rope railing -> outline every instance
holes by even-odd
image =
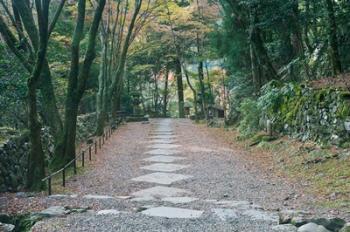
[[[61,173],[62,173],[62,186],[65,187],[66,185],[66,171],[69,167],[73,165],[74,175],[78,174],[77,173],[77,163],[80,158],[81,163],[81,167],[85,167],[85,155],[88,154],[89,161],[93,160],[92,159],[92,152],[94,147],[94,153],[97,154],[98,150],[102,148],[102,145],[104,145],[106,141],[110,138],[113,133],[115,129],[112,127],[110,127],[106,130],[104,130],[103,134],[97,138],[94,139],[92,143],[89,143],[87,147],[81,151],[79,155],[78,155],[72,160],[66,164],[60,169],[52,173],[46,177],[41,180],[43,182],[47,181],[48,187],[48,195],[52,195],[52,178]]]

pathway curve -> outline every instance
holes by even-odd
[[[47,219],[36,224],[33,231],[170,231],[222,231],[257,232],[272,231],[273,226],[278,225],[278,216],[277,211],[285,197],[293,193],[293,188],[275,180],[267,178],[261,173],[245,166],[232,149],[188,120],[157,119],[148,124],[132,123],[124,127],[114,135],[94,166],[88,171],[72,180],[68,181],[67,187],[72,193],[61,195],[55,195],[48,198],[47,206],[53,203],[68,206],[90,207],[93,209],[81,214],[71,214],[61,218]]]

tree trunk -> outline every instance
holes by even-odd
[[[304,37],[303,34],[303,27],[302,27],[300,19],[299,0],[295,0],[293,3],[292,9],[292,13],[291,18],[292,22],[291,26],[292,30],[291,38],[294,51],[294,57],[299,57],[303,64],[307,80],[311,78],[310,69],[308,61],[306,58],[305,52],[309,43],[308,38],[307,31]],[[294,79],[297,81],[301,80],[300,79],[300,72],[299,70],[298,75],[294,75]],[[308,24],[307,21],[304,27],[308,28]],[[306,9],[306,14],[308,14],[309,9]],[[306,5],[309,5],[309,1],[307,1]],[[293,71],[293,64],[291,68],[292,70],[290,71]],[[306,8],[308,7],[310,6],[306,6]]]
[[[201,99],[201,110],[205,120],[208,120],[207,103],[207,98],[205,89],[204,78],[203,62],[202,58],[200,58],[198,66],[198,77],[200,85]],[[196,32],[196,39],[198,56],[201,57],[202,57],[203,42],[198,32]],[[197,12],[201,20],[203,17],[201,10],[201,5],[200,7],[199,2],[198,0],[196,1],[197,7]]]
[[[183,118],[185,117],[184,112],[184,99],[183,86],[182,75],[181,64],[180,60],[177,59],[175,62],[176,63],[175,72],[177,84],[178,103],[179,118]]]
[[[204,82],[203,62],[204,61],[200,61],[198,65],[198,77],[200,85],[201,97],[201,110],[203,115],[206,120],[208,119],[207,108],[207,103],[205,87]]]
[[[163,117],[166,117],[167,116],[167,112],[168,96],[168,88],[169,74],[169,70],[170,69],[166,68],[165,79],[164,89],[163,98]]]
[[[256,9],[253,7],[251,15],[250,41],[253,47],[254,53],[257,59],[259,67],[261,67],[262,74],[262,78],[261,79],[263,84],[273,79],[277,79],[277,73],[268,55],[267,50],[264,45],[263,41],[261,37],[261,32],[258,26],[257,27],[258,21],[258,19]]]
[[[130,45],[135,24],[142,4],[142,0],[136,0],[135,3],[135,8],[128,28],[128,32],[124,42],[123,47],[121,53],[119,57],[119,62],[117,66],[117,70],[115,75],[112,81],[109,95],[112,100],[111,103],[112,116],[114,120],[115,120],[117,116],[117,112],[120,108],[120,105],[122,93],[121,92],[123,88],[122,85],[123,85],[123,81],[125,70],[126,61],[128,50]]]
[[[117,114],[117,112],[121,110],[121,101],[122,93],[124,86],[124,79],[126,60],[126,55],[122,62],[123,64],[123,68],[119,68],[117,74],[116,73],[117,79],[116,87],[112,92],[112,99],[111,103],[112,103],[111,107],[112,111],[112,116],[114,120],[116,120]],[[112,82],[112,87],[114,86]]]
[[[214,99],[213,98],[213,94],[211,84],[210,74],[208,64],[208,62],[205,62],[205,66],[207,78],[209,94],[210,97],[208,103],[209,104],[213,103]]]
[[[39,25],[40,37],[40,43],[39,41],[37,56],[34,69],[32,74],[28,80],[28,103],[29,119],[30,141],[30,150],[28,164],[28,169],[27,176],[26,187],[31,190],[39,190],[43,189],[44,185],[41,179],[45,177],[45,156],[42,148],[41,137],[41,126],[38,120],[37,107],[37,100],[36,91],[39,80],[41,73],[45,60],[47,50],[48,38],[48,20],[49,2],[44,2],[42,3],[38,0],[35,1],[37,12]]]
[[[250,44],[250,58],[251,62],[252,78],[255,89],[256,94],[258,94],[262,86],[261,79],[261,74],[260,69],[257,63],[257,60],[255,52],[252,44]]]
[[[155,82],[154,81],[155,86],[154,93],[154,106],[155,116],[158,116],[158,112],[159,98],[159,92],[158,94],[159,90],[158,85],[157,74],[154,74]]]
[[[62,123],[57,106],[57,103],[52,82],[52,78],[48,62],[45,55],[40,77],[38,85],[40,90],[41,96],[42,106],[41,115],[44,123],[49,126],[54,137],[56,143],[58,138],[62,132]],[[39,41],[39,33],[37,28],[33,17],[32,10],[29,5],[27,1],[13,0],[13,6],[16,10],[16,14],[19,14],[22,20],[23,25],[26,30],[32,45],[34,51],[38,51]],[[60,11],[56,14],[59,15]],[[18,21],[17,24],[21,24]],[[22,25],[19,26],[22,28]]]
[[[62,158],[61,156],[60,162],[56,165],[63,165],[69,162],[73,159],[74,159],[76,154],[75,151],[76,146],[75,142],[76,134],[76,127],[78,112],[79,101],[78,100],[75,95],[69,95],[71,96],[67,96],[66,107],[65,111],[64,132],[61,143],[57,145],[57,149],[61,154]]]
[[[333,74],[336,75],[342,72],[342,67],[339,52],[339,48],[337,32],[337,25],[335,15],[334,4],[333,0],[326,0],[328,17],[329,19],[329,37],[330,43],[331,57],[333,68]]]
[[[86,0],[79,0],[78,5],[78,13],[76,26],[73,37],[73,40],[71,48],[71,67],[69,76],[68,89],[66,103],[63,137],[61,139],[55,151],[55,159],[53,162],[53,166],[61,166],[75,158],[76,125],[77,121],[78,109],[80,101],[85,91],[92,63],[95,57],[96,39],[99,25],[102,15],[106,0],[99,0],[89,32],[89,38],[83,64],[79,68],[79,58],[80,42],[83,37],[83,33],[85,20]]]
[[[33,79],[39,78],[40,72],[41,67],[36,67],[31,80],[28,81],[28,99],[29,123],[30,149],[28,161],[28,168],[26,186],[28,189],[36,191],[43,189],[44,185],[41,179],[45,177],[45,157],[42,146],[41,137],[41,126],[38,120],[37,114],[37,110],[36,81]]]
[[[198,114],[197,97],[197,92],[191,83],[189,77],[187,70],[184,66],[183,68],[185,73],[186,79],[187,82],[191,90],[192,90],[193,96],[195,115],[195,120],[197,123],[199,119],[198,118]]]
[[[44,124],[49,126],[51,130],[52,135],[53,135],[56,145],[61,135],[62,135],[63,127],[60,115],[57,106],[56,95],[55,97],[54,88],[52,82],[52,78],[50,70],[49,65],[46,58],[43,65],[41,76],[40,74],[39,82],[42,106],[41,113]]]
[[[101,32],[101,42],[103,46],[101,54],[101,60],[99,73],[98,80],[98,92],[96,96],[97,97],[96,102],[97,122],[96,135],[100,136],[103,134],[105,125],[107,119],[106,98],[106,94],[107,88],[106,90],[107,74],[106,70],[107,71],[106,67],[107,63],[107,50],[108,46],[107,44],[108,42]]]

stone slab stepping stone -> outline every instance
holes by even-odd
[[[177,148],[181,147],[181,145],[169,144],[153,144],[155,145],[151,145],[147,146],[147,147],[155,149],[170,149]]]
[[[174,182],[187,179],[191,177],[191,176],[179,174],[171,173],[170,173],[157,172],[153,173],[145,175],[135,178],[131,179],[134,181],[143,182],[147,182],[161,184],[168,185]]]
[[[157,156],[153,156],[149,158],[143,159],[144,161],[155,162],[171,163],[177,161],[186,159],[186,158],[175,156],[168,156],[161,155]]]
[[[148,138],[153,139],[174,139],[178,137],[175,135],[152,135]]]
[[[176,143],[176,140],[168,139],[153,139],[155,140],[150,140],[149,143],[160,144],[171,144]]]
[[[65,198],[76,198],[79,196],[76,194],[67,195],[63,194],[56,194],[48,196],[48,198],[60,199]]]
[[[124,200],[127,200],[133,197],[130,196],[116,196],[116,198]]]
[[[269,221],[278,222],[279,220],[278,214],[266,211],[251,209],[250,210],[242,211],[241,213],[246,216],[250,217],[256,220]]]
[[[89,195],[91,194],[83,196],[83,198],[90,199],[94,199],[103,200],[108,199],[106,200],[111,199],[115,198],[114,197],[105,195]]]
[[[277,225],[272,227],[272,231],[275,232],[297,232],[297,229],[299,229],[295,226],[291,224],[283,224],[281,225]]]
[[[247,210],[252,208],[252,204],[250,202],[246,201],[223,201],[207,200],[207,202],[211,202],[221,207],[228,207],[237,209],[242,210]]]
[[[203,211],[193,210],[180,208],[166,207],[154,207],[156,208],[151,208],[144,211],[142,211],[142,214],[150,216],[162,217],[171,218],[189,218],[187,219],[194,218],[199,218],[203,213]]]
[[[173,129],[171,126],[167,125],[160,125],[155,128],[152,129],[155,131],[172,131]]]
[[[155,150],[151,150],[147,152],[146,153],[146,154],[157,155],[172,155],[180,153],[181,152],[176,150],[160,149],[153,149]]]
[[[191,194],[189,191],[177,188],[161,186],[158,186],[154,187],[138,191],[132,194],[133,196],[141,198],[145,198],[150,197],[155,199],[159,199],[167,197],[180,196]]]
[[[152,197],[137,197],[132,199],[131,200],[131,201],[136,202],[143,202],[147,201],[145,202],[151,201],[152,201],[152,202],[157,200],[156,198]]]
[[[235,219],[239,218],[237,211],[232,209],[220,208],[214,208],[213,210],[214,214],[218,217],[223,221],[234,219]]]
[[[174,204],[179,204],[188,203],[198,200],[198,198],[186,197],[168,197],[160,199],[163,201],[170,202]]]
[[[150,137],[154,139],[155,139],[155,135],[156,137],[156,139],[173,139],[176,137],[169,137],[172,136],[177,136],[172,133],[150,133],[149,136]]]
[[[116,215],[120,213],[118,210],[112,209],[108,209],[104,210],[101,210],[97,212],[97,215]]]
[[[156,131],[172,131],[174,128],[170,126],[157,126],[152,128],[151,129],[151,130]]]
[[[175,133],[171,130],[166,130],[168,131],[162,130],[152,130],[154,131],[150,131],[150,134],[154,135],[157,134],[172,135]]]
[[[160,163],[156,163],[154,164],[142,167],[140,168],[142,169],[155,171],[164,172],[172,172],[186,168],[190,166],[190,165],[171,164]]]
[[[173,132],[173,129],[170,127],[160,127],[156,128],[150,131],[153,132]]]

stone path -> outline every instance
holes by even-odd
[[[142,125],[143,130],[133,131],[133,127],[137,128],[141,125],[132,124],[128,130],[122,131],[123,135],[114,141],[98,166],[84,174],[75,181],[67,182],[73,191],[79,183],[79,193],[75,193],[50,196],[49,199],[59,199],[60,205],[70,205],[74,199],[76,205],[93,208],[82,214],[69,214],[64,217],[47,219],[36,224],[33,231],[191,231],[226,231],[255,232],[273,231],[274,226],[278,225],[278,213],[276,209],[279,205],[279,199],[290,193],[279,183],[274,183],[272,179],[266,180],[262,174],[251,172],[245,169],[238,159],[234,158],[232,150],[221,144],[217,144],[215,139],[196,131],[196,126],[189,121],[164,119],[151,121],[149,125]],[[131,141],[136,132],[138,137]]]
[[[161,123],[157,124],[155,129],[151,132],[152,136],[149,142],[153,144],[146,147],[156,150],[151,150],[146,153],[156,155],[149,158],[145,161],[154,162],[153,164],[141,167],[141,168],[155,172],[132,179],[134,181],[140,181],[168,185],[182,181],[192,177],[191,176],[174,173],[185,168],[190,168],[191,165],[173,164],[177,161],[186,159],[185,157],[179,156],[168,156],[171,154],[177,154],[178,149],[181,145],[176,144],[176,138],[171,127],[169,119]],[[191,195],[191,193],[183,189],[177,189],[161,186],[156,186],[138,192],[137,195],[146,200],[151,196],[154,200],[158,198],[160,202],[170,202],[174,204],[189,203],[198,199],[184,196],[185,195]],[[174,207],[169,207],[161,206],[159,207],[152,207],[146,210],[142,211],[142,214],[150,216],[170,218],[197,218],[203,215],[203,211],[197,210]],[[167,164],[162,163],[156,160],[167,160]]]

